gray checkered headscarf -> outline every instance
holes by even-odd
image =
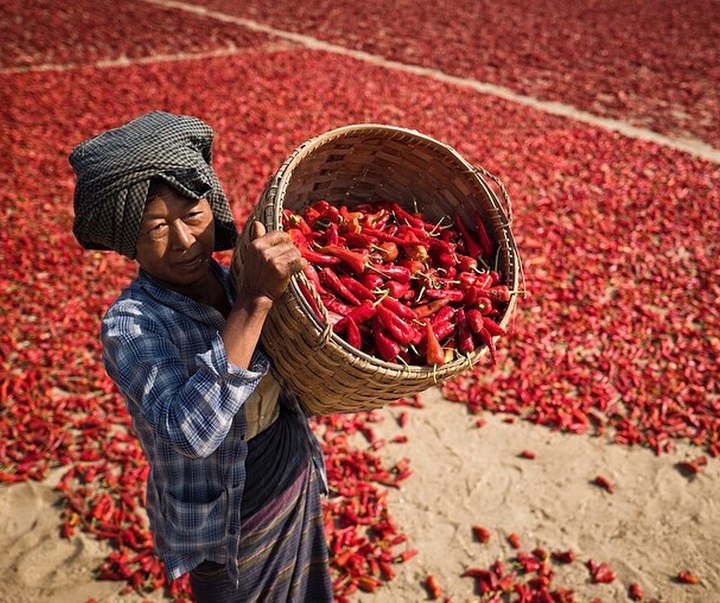
[[[74,218],[73,232],[80,244],[87,249],[113,250],[134,260],[138,231],[146,203],[151,178],[160,178],[184,196],[198,200],[206,197],[211,205],[215,221],[216,251],[233,248],[237,235],[236,227],[226,196],[211,165],[211,148],[213,140],[213,130],[197,117],[173,115],[165,112],[155,111],[139,117],[124,125],[93,137],[77,145],[70,155],[69,160],[77,176],[74,198]]]

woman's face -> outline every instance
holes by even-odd
[[[167,185],[161,185],[147,202],[142,219],[137,240],[136,259],[144,270],[170,288],[182,290],[203,284],[209,269],[209,261],[214,251],[215,243],[214,220],[210,204],[206,199],[196,200],[182,196],[174,189]]]

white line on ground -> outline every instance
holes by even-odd
[[[32,72],[55,71],[68,71],[86,67],[101,68],[107,68],[124,67],[137,64],[151,64],[155,63],[193,60],[240,55],[244,53],[261,53],[283,51],[288,49],[287,41],[277,43],[267,44],[260,48],[239,48],[233,45],[218,49],[193,53],[186,52],[171,54],[158,54],[144,57],[130,58],[124,56],[116,59],[105,59],[87,63],[65,63],[59,64],[49,63],[0,69],[0,74],[18,74]]]

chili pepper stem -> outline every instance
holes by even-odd
[[[372,302],[373,306],[378,306],[382,301],[384,299],[389,296],[391,290],[387,289],[382,289],[384,290],[380,290],[381,292],[380,296],[376,300]]]

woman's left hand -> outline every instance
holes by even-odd
[[[256,220],[253,224],[253,239],[248,247],[244,260],[243,279],[240,294],[244,297],[267,298],[274,302],[281,296],[287,287],[292,276],[305,268],[307,261],[300,254],[287,233],[280,231],[267,233],[264,225]]]

